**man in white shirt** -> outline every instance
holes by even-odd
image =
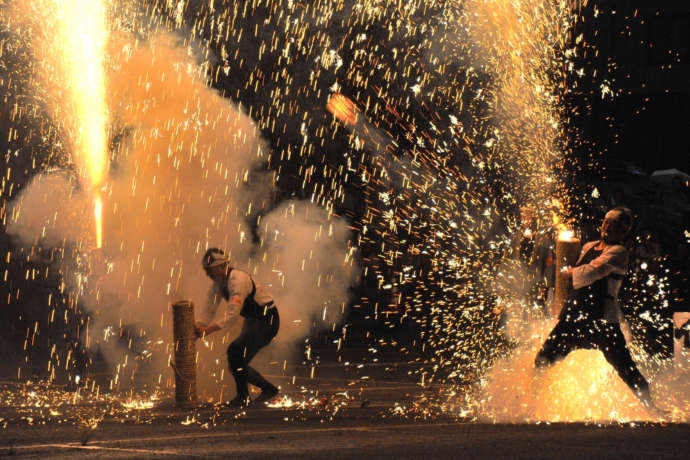
[[[602,240],[586,243],[575,266],[563,273],[572,280],[573,293],[566,303],[560,314],[558,322],[542,346],[535,360],[535,365],[539,368],[553,364],[565,358],[569,352],[578,349],[599,349],[619,375],[648,409],[657,411],[652,402],[648,383],[633,361],[620,328],[619,320],[622,316],[617,300],[618,292],[628,268],[628,252],[622,243],[632,227],[632,214],[628,208],[614,208],[606,214],[600,230]]]
[[[249,382],[263,391],[256,400],[250,402],[257,404],[271,400],[278,394],[279,390],[248,364],[261,348],[269,344],[279,330],[279,315],[271,295],[246,272],[229,266],[229,262],[223,251],[212,247],[204,255],[202,263],[207,275],[213,280],[207,304],[201,315],[202,321],[197,322],[195,328],[198,338],[228,327],[237,318],[238,312],[244,319],[240,336],[231,343],[227,351],[229,366],[236,383],[237,395],[229,404],[234,407],[240,407],[248,405],[250,401],[248,387]]]

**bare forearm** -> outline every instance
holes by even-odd
[[[205,333],[207,335],[217,331],[221,329],[221,327],[216,323],[212,323],[206,328]]]
[[[195,332],[198,337],[204,337],[208,335],[221,329],[220,325],[216,323],[212,323],[208,325],[204,323],[200,322],[195,325]]]

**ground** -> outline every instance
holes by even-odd
[[[134,399],[128,408],[126,398],[102,396],[96,399],[80,395],[78,400],[65,389],[56,390],[40,385],[29,386],[9,381],[0,384],[5,400],[0,412],[0,457],[27,458],[213,458],[523,458],[687,458],[690,453],[690,425],[647,423],[608,424],[582,423],[498,424],[452,414],[411,410],[421,391],[415,383],[399,374],[383,377],[366,369],[374,376],[356,390],[348,379],[323,378],[318,383],[319,393],[297,391],[302,385],[287,386],[289,399],[280,400],[289,407],[257,407],[243,411],[208,404],[191,410],[178,410],[166,395],[155,402]]]
[[[530,458],[687,458],[690,445],[688,426],[602,426],[575,424],[537,425],[501,425],[440,420],[421,422],[379,419],[370,409],[353,410],[350,415],[330,423],[322,423],[318,420],[284,421],[291,413],[277,410],[262,409],[253,412],[238,422],[211,429],[176,424],[160,423],[133,426],[120,423],[102,423],[97,429],[88,431],[56,425],[18,430],[5,430],[0,454],[24,458],[78,458],[82,457],[117,458],[206,458],[213,457],[236,458]]]

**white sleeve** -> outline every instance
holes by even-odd
[[[238,269],[234,269],[230,274],[228,281],[228,288],[230,299],[235,298],[239,298],[241,304],[251,294],[253,285],[250,275]]]
[[[226,328],[233,320],[239,311],[239,306],[225,302],[221,293],[216,284],[214,283],[210,288],[206,305],[201,314],[201,321],[208,325],[214,323],[218,324],[221,329]]]
[[[223,302],[218,311],[216,315],[216,323],[223,329],[227,328],[234,320],[238,314],[241,307],[227,302]]]
[[[200,313],[200,321],[208,325],[211,323],[215,315],[222,300],[222,297],[216,288],[215,284],[213,284],[209,289],[206,302],[204,307]]]
[[[575,267],[572,274],[573,280],[573,288],[578,289],[592,284],[598,280],[603,278],[613,273],[621,274],[625,274],[627,270],[627,261],[628,257],[627,250],[622,246],[615,246],[606,250],[598,257],[586,264]]]

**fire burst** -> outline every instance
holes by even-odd
[[[520,267],[516,257],[509,256],[516,232],[534,240],[564,229],[573,204],[559,174],[568,151],[563,100],[571,66],[567,60],[578,52],[571,34],[577,2],[565,0],[493,0],[382,2],[301,2],[272,0],[255,2],[240,1],[237,8],[227,2],[141,2],[147,9],[153,3],[168,15],[161,18],[147,10],[155,23],[203,38],[208,54],[221,56],[212,84],[245,103],[260,127],[276,141],[271,163],[278,185],[303,194],[334,212],[351,216],[370,288],[355,309],[388,331],[406,324],[419,331],[408,350],[420,365],[414,372],[423,384],[442,382],[450,389],[439,396],[441,409],[454,406],[443,397],[464,394],[467,382],[479,381],[501,352],[494,331],[501,309],[509,304],[521,310],[521,323],[532,313],[519,285],[498,296],[496,286]],[[56,118],[68,125],[74,160],[93,201],[97,246],[102,246],[103,199],[106,195],[115,208],[117,196],[102,192],[107,168],[104,45],[108,39],[103,1],[43,0],[42,9],[55,13],[51,20],[60,31],[47,37],[55,43],[60,89],[69,102]],[[521,399],[490,386],[481,394],[501,409],[484,411],[502,421],[525,410],[523,420],[631,419],[618,395],[629,390],[611,386],[606,363],[581,353],[572,355],[568,365],[555,370],[547,385],[561,400],[579,403],[558,406],[544,395],[530,411],[509,405]],[[163,204],[179,199],[178,177],[198,151],[215,152],[227,140],[196,142],[217,125],[204,106],[169,75],[181,74],[167,71],[133,74],[130,91],[146,103],[156,101],[148,87],[166,86],[161,94],[189,101],[183,116],[166,115],[145,128],[137,129],[133,144],[147,152],[167,151],[176,177],[170,194],[160,197]],[[144,241],[124,279],[141,279],[120,291],[134,304],[144,283],[143,268],[148,265],[147,284],[165,256],[156,252],[151,264],[139,263]],[[201,155],[205,180],[222,170],[214,157]],[[535,226],[521,230],[516,210],[524,206],[534,214]],[[322,116],[326,91],[332,92],[325,107],[347,129],[334,131],[331,117]],[[513,371],[494,378],[504,389],[517,387]],[[527,356],[515,370],[530,371],[536,350],[526,348]],[[591,386],[572,386],[573,377],[590,377]],[[161,182],[166,170],[157,166],[152,180]],[[272,403],[293,408],[297,403],[288,398]],[[587,400],[596,410],[579,412]],[[113,72],[110,89],[115,93],[117,72]],[[111,105],[112,119],[118,119],[117,105]],[[139,110],[138,101],[121,112]],[[119,14],[135,2],[122,2]],[[194,129],[194,142],[182,141]],[[140,118],[132,116],[130,125],[139,126]],[[135,45],[121,48],[131,56]],[[395,346],[381,337],[380,346]],[[193,209],[201,200],[182,205]],[[217,198],[210,194],[203,207]],[[135,201],[133,188],[126,201]],[[206,181],[204,194],[214,183]],[[594,401],[592,393],[606,395]],[[465,417],[467,406],[457,412]],[[395,413],[406,411],[396,404]]]
[[[107,165],[107,140],[106,129],[108,118],[105,96],[104,56],[107,37],[106,10],[103,0],[53,0],[49,6],[51,11],[55,11],[57,23],[55,40],[56,44],[55,49],[59,52],[63,67],[63,80],[73,121],[71,137],[74,151],[73,158],[91,194],[93,193],[96,241],[99,249],[102,245],[102,201],[98,190],[103,186]]]

